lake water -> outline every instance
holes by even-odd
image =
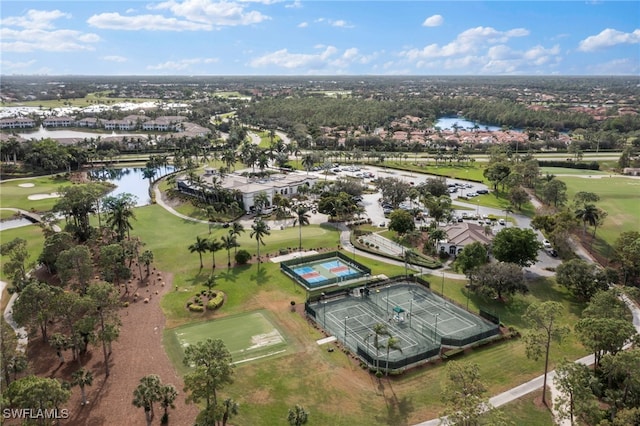
[[[453,126],[457,124],[459,129],[472,130],[476,123],[479,127],[479,130],[497,131],[502,129],[498,126],[487,125],[482,123],[478,123],[465,119],[461,117],[440,117],[436,122],[433,127],[438,127],[442,130],[454,130]]]
[[[0,221],[0,231],[16,228],[34,224],[31,220],[23,218],[16,218],[14,219],[9,219],[2,221]]]
[[[131,136],[144,138],[148,136],[144,134],[121,133],[115,132],[108,133],[102,132],[86,132],[71,130],[50,130],[42,127],[36,131],[32,132],[19,133],[25,139],[44,139],[48,138],[55,139],[67,139],[76,138],[81,139],[85,138],[89,139],[92,138],[97,139],[98,137],[119,136],[125,136],[129,137]]]
[[[100,180],[112,183],[117,186],[113,191],[109,193],[109,196],[117,196],[124,193],[133,194],[136,198],[136,206],[142,206],[150,204],[149,189],[149,180],[143,177],[143,168],[123,168],[119,169],[96,169],[89,172],[89,174],[93,180]],[[169,174],[174,170],[173,166],[166,166],[156,170],[156,178]]]

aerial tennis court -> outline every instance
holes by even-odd
[[[255,311],[249,313],[231,316],[208,321],[189,324],[172,329],[165,330],[164,343],[167,351],[176,366],[181,366],[185,348],[207,339],[221,339],[231,354],[233,362],[237,364],[253,361],[285,353],[289,347],[285,336],[274,324],[266,311]]]
[[[422,285],[407,281],[400,281],[379,285],[373,288],[357,288],[347,294],[343,292],[335,297],[329,296],[308,304],[307,311],[326,332],[334,336],[349,349],[371,365],[383,367],[388,363],[390,370],[401,368],[424,361],[439,355],[442,347],[461,348],[499,334],[499,326],[441,297]],[[390,336],[396,338],[400,350],[390,348],[387,354],[387,344]],[[376,335],[376,324],[384,324],[390,335]],[[377,337],[378,349],[374,343]]]
[[[338,252],[334,252],[293,259],[289,261],[281,262],[281,270],[308,290],[358,278],[370,273],[369,269]]]

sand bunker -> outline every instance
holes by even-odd
[[[35,184],[31,183],[21,183],[23,184],[19,184],[18,186],[24,188],[30,188],[35,186]]]
[[[29,195],[28,198],[30,200],[39,200],[51,198],[56,198],[60,197],[60,194],[56,192],[48,194],[37,194]]]

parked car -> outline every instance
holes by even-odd
[[[379,225],[379,227],[383,228],[386,227],[386,223],[385,222],[381,222]]]
[[[547,252],[548,255],[552,257],[558,257],[558,254],[556,250],[554,249],[548,249]]]
[[[499,224],[504,226],[506,225],[506,221],[503,219],[499,219]]]
[[[480,189],[476,190],[476,193],[479,194],[488,194],[489,192],[489,190],[487,189]]]
[[[546,239],[544,239],[543,242],[543,247],[546,249],[552,249],[552,246],[550,242]]]

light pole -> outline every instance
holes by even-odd
[[[347,339],[347,321],[349,318],[349,316],[346,316],[344,319],[344,339],[345,345],[346,347]]]
[[[386,302],[386,309],[385,311],[388,318],[389,316],[388,308],[389,306],[389,285],[386,286],[387,291]]]
[[[412,300],[414,299],[410,299],[410,303],[409,318],[409,328],[411,328],[412,309]]]
[[[437,339],[437,333],[438,319],[439,315],[437,312],[435,315],[435,321],[434,340]]]

